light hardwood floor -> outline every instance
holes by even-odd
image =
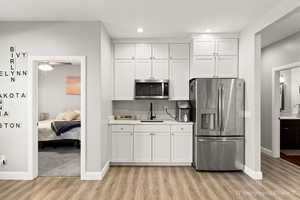
[[[103,181],[81,181],[77,178],[39,178],[33,181],[0,181],[0,200],[88,200],[92,199],[99,200],[119,200],[123,199],[130,200],[158,199],[165,200],[171,199],[182,200],[189,199],[202,200],[217,199],[223,200],[232,199],[263,199],[280,199],[284,200],[295,199],[300,199],[300,167],[292,164],[282,159],[275,159],[263,154],[262,159],[262,167],[264,178],[262,181],[254,181],[242,173],[211,173],[195,172],[191,167],[112,167]]]

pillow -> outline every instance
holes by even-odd
[[[56,117],[57,120],[64,120],[64,113],[59,113]]]
[[[78,116],[73,120],[81,120],[80,110],[74,110],[74,112],[78,113]]]
[[[69,112],[65,112],[64,115],[64,119],[70,121],[76,119],[78,117],[79,113],[72,111],[67,111]]]

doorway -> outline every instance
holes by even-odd
[[[86,62],[86,58],[78,56],[55,57],[41,56],[37,57],[31,56],[29,59],[29,79],[30,83],[29,92],[29,106],[30,112],[29,119],[31,123],[29,130],[30,135],[28,145],[29,158],[28,167],[31,174],[31,178],[33,179],[39,176],[54,176],[65,177],[79,176],[85,180],[86,152]],[[66,67],[75,67],[79,67],[76,77],[72,75],[64,77],[64,82],[57,88],[53,87],[62,81],[62,73]],[[57,89],[61,92],[65,92],[69,99],[65,99],[66,101],[63,109],[63,100],[59,103],[51,104],[51,98],[60,98],[55,96]],[[47,73],[46,70],[54,72],[59,71],[60,76],[53,74]],[[75,98],[77,102],[72,107],[71,103]],[[41,83],[47,91],[41,91]],[[48,99],[42,103],[43,99]],[[51,80],[55,77],[56,80]],[[49,83],[49,80],[54,83]]]

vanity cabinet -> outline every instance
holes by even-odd
[[[290,119],[282,120],[281,118],[280,123],[280,148],[283,149],[300,149],[300,119]]]
[[[156,124],[158,125],[142,125],[111,125],[112,133],[112,160],[113,164],[132,164],[137,163],[164,165],[169,165],[177,164],[190,165],[192,161],[192,124],[168,125]]]
[[[238,77],[238,39],[194,39],[193,44],[193,56],[191,68],[191,78],[209,78],[214,77],[227,78],[234,78]]]

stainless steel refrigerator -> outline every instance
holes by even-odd
[[[240,79],[222,78],[200,78],[190,80],[190,99],[192,108],[191,113],[194,124],[193,147],[193,165],[196,170],[213,171],[229,171],[242,170],[244,165],[245,138],[244,123],[245,103],[244,80]]]

